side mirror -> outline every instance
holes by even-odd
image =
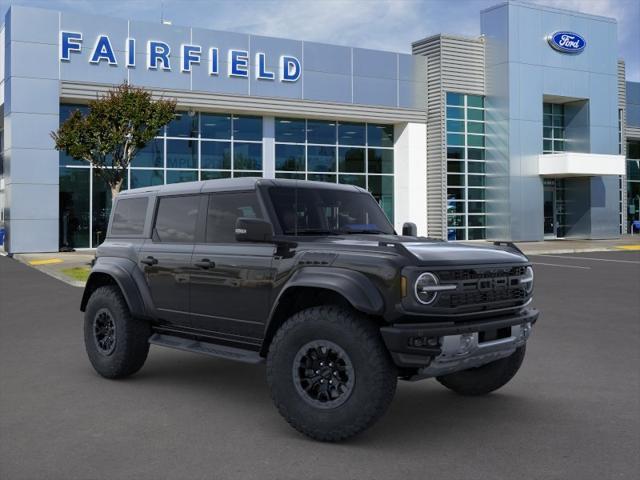
[[[415,223],[410,222],[406,222],[403,224],[402,231],[402,235],[405,236],[417,236],[417,227]]]
[[[235,229],[235,237],[238,242],[271,242],[273,237],[273,228],[270,222],[265,220],[253,218],[246,218],[242,217],[237,219]]]

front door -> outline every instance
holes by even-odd
[[[545,238],[556,238],[556,229],[557,225],[555,211],[556,213],[555,190],[555,179],[544,179],[544,223],[544,234]]]
[[[159,197],[152,239],[146,241],[139,255],[139,264],[144,273],[154,305],[160,318],[176,325],[189,326],[189,274],[194,246],[200,198],[200,195]]]
[[[209,198],[204,239],[204,243],[195,244],[190,280],[190,309],[193,327],[206,330],[213,336],[223,340],[234,341],[256,346],[260,344],[269,312],[269,297],[273,284],[272,265],[276,246],[268,243],[238,243],[235,239],[235,224],[238,217],[261,218],[262,214],[255,192],[212,193]]]

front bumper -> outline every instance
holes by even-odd
[[[418,371],[414,379],[438,376],[480,366],[510,355],[527,341],[533,324],[538,320],[539,312],[532,308],[526,308],[515,314],[472,322],[461,322],[396,324],[380,329],[383,339],[397,366]]]

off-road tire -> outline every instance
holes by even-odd
[[[273,400],[280,413],[292,427],[311,438],[322,441],[339,441],[353,436],[368,428],[383,415],[393,398],[397,382],[397,371],[374,323],[356,311],[333,305],[308,308],[293,315],[280,328],[271,343],[267,359],[267,378]],[[303,347],[316,341],[327,342],[338,346],[347,356],[352,365],[354,380],[349,394],[339,406],[321,408],[310,404],[296,384],[295,365],[297,356]]]
[[[142,320],[132,318],[125,300],[117,286],[104,286],[96,289],[88,300],[84,318],[84,333],[85,347],[92,366],[101,376],[112,379],[127,377],[137,372],[144,364],[148,354],[149,346],[150,327],[148,323]],[[106,352],[98,346],[98,342],[94,333],[95,320],[98,315],[105,317],[111,316],[115,325],[115,341],[110,352]]]
[[[506,384],[515,376],[522,364],[525,355],[526,345],[520,347],[510,356],[479,367],[461,371],[446,375],[437,377],[438,382],[453,391],[459,394],[469,396],[476,396],[488,394],[500,388]]]

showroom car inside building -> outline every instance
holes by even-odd
[[[7,234],[5,250],[13,253],[96,247],[103,240],[111,208],[111,192],[89,164],[58,153],[50,136],[75,108],[85,112],[88,101],[125,81],[152,91],[158,97],[177,99],[178,115],[133,159],[124,189],[169,183],[246,176],[322,181],[356,185],[369,189],[398,231],[405,220],[415,222],[421,235],[450,240],[483,240],[539,241],[548,238],[613,238],[629,232],[640,208],[640,83],[626,82],[624,61],[617,59],[617,25],[614,19],[512,1],[480,12],[481,36],[472,38],[438,34],[413,42],[411,54],[276,38],[16,6],[9,8],[0,31],[0,101],[3,109],[0,205]]]

